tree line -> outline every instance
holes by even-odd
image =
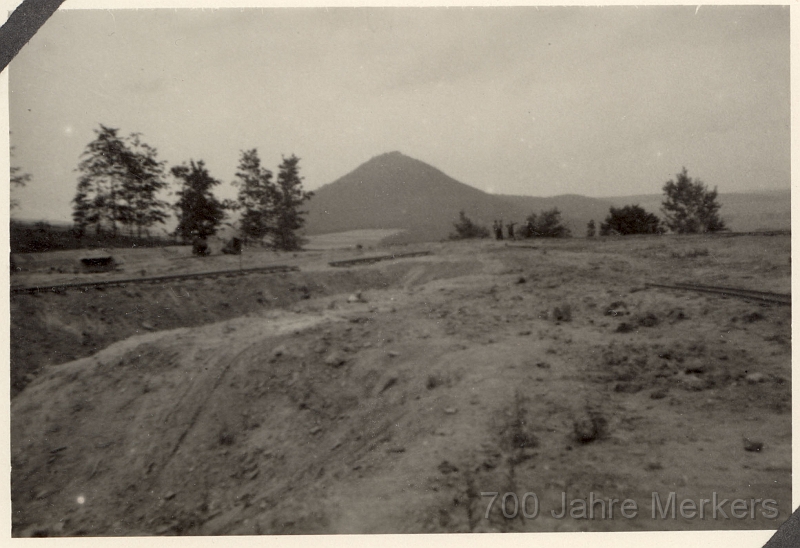
[[[157,150],[143,141],[139,132],[121,137],[119,130],[100,124],[94,140],[87,145],[77,169],[79,175],[76,194],[72,201],[74,230],[79,239],[93,229],[95,235],[107,234],[114,238],[123,233],[141,238],[155,225],[165,223],[171,211],[175,212],[178,222],[174,235],[184,241],[192,241],[213,235],[231,212],[239,212],[238,228],[245,241],[265,243],[281,250],[299,249],[303,242],[297,233],[304,223],[302,204],[314,195],[303,189],[298,158],[293,154],[280,163],[277,177],[273,179],[273,172],[263,166],[256,148],[242,151],[233,184],[238,189],[237,200],[218,200],[212,190],[223,183],[211,175],[202,160],[190,160],[167,170],[166,162],[158,159]],[[611,235],[715,232],[728,229],[719,215],[716,187],[710,191],[702,181],[689,177],[685,166],[675,179],[664,184],[663,220],[636,204],[611,209],[599,228],[600,236]],[[504,227],[509,238],[567,237],[571,235],[561,218],[561,212],[555,208],[529,215],[516,233],[514,227],[520,223],[495,220],[493,228],[494,237],[502,240]],[[461,211],[451,239],[484,238],[491,234],[488,228],[474,222]],[[172,205],[158,197],[168,187],[167,172],[178,182],[177,199]],[[14,165],[11,169],[12,187],[24,187],[31,177]],[[587,226],[586,236],[594,237],[599,230],[592,219]],[[12,200],[12,209],[19,204]]]
[[[72,201],[75,229],[79,237],[92,230],[97,234],[108,232],[113,237],[125,232],[129,235],[143,236],[151,228],[168,220],[170,210],[175,212],[178,222],[174,235],[184,241],[202,240],[214,234],[232,211],[239,212],[239,230],[244,239],[266,244],[282,250],[299,249],[303,241],[296,232],[304,225],[304,212],[299,209],[314,194],[303,190],[298,158],[293,154],[282,159],[275,181],[271,171],[262,166],[256,148],[242,152],[233,185],[238,188],[237,200],[219,200],[212,190],[223,183],[211,175],[202,160],[191,160],[167,169],[166,162],[158,159],[156,149],[143,142],[139,133],[121,136],[119,130],[101,124],[94,140],[87,145],[77,169],[79,176],[76,194]],[[170,204],[158,197],[169,185],[168,172],[177,183],[176,201]]]
[[[717,189],[709,190],[701,180],[689,177],[686,167],[674,179],[666,182],[662,188],[664,195],[661,210],[664,216],[663,220],[636,204],[618,208],[610,207],[608,215],[599,228],[600,235],[664,234],[669,231],[680,234],[710,233],[728,230],[719,213],[721,206],[717,200]],[[503,227],[505,226],[509,238],[570,237],[570,232],[561,219],[561,213],[556,207],[538,214],[530,214],[520,230],[515,233],[514,228],[517,223],[511,222],[503,226],[503,221],[495,221],[493,231],[496,239],[503,239]],[[455,232],[450,235],[450,239],[484,238],[490,235],[489,229],[476,223],[467,217],[465,212],[461,210],[458,221],[454,223]],[[598,228],[594,220],[590,220],[587,225],[586,237],[596,237]]]

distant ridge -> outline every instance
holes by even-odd
[[[458,181],[430,165],[395,151],[376,156],[337,180],[318,189],[309,204],[306,231],[310,235],[365,229],[403,229],[403,233],[387,240],[398,243],[405,242],[436,241],[448,237],[461,209],[474,221],[489,227],[495,219],[522,223],[529,214],[556,207],[562,212],[562,217],[575,236],[584,236],[587,222],[592,219],[599,225],[606,217],[611,206],[619,207],[630,204],[637,204],[661,217],[660,209],[663,198],[660,194],[605,198],[596,198],[574,195],[547,197],[492,195]],[[720,194],[721,216],[733,231],[790,230],[791,220],[790,190]]]

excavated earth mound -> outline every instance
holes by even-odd
[[[136,317],[101,349],[65,363],[41,366],[11,403],[12,535],[168,535],[655,530],[776,528],[791,512],[791,424],[790,401],[791,315],[790,308],[678,291],[643,290],[643,279],[715,268],[714,254],[685,259],[662,258],[640,241],[635,252],[613,247],[578,250],[550,244],[538,249],[501,247],[492,242],[450,244],[441,255],[338,271],[199,282],[188,291],[194,307],[214,306],[222,293],[237,313],[217,321],[134,332],[144,318]],[[655,492],[662,504],[675,492],[678,499],[743,499],[749,504],[746,518],[653,517]],[[589,519],[557,516],[563,502],[590,498],[633,499],[639,507],[635,518]],[[719,243],[739,263],[740,285],[758,274],[777,286],[787,274],[776,252],[750,261]],[[16,303],[69,321],[71,295],[34,296],[45,304]],[[281,284],[307,287],[282,307],[246,307]],[[129,299],[143,301],[168,288],[150,287],[128,298],[122,289],[107,289],[102,297],[121,309]],[[536,493],[537,517],[511,516],[513,500],[512,492],[531,516]],[[754,499],[774,499],[778,517],[766,516]],[[772,244],[788,255],[788,242]]]

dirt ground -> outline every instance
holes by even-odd
[[[705,294],[644,287],[645,282],[691,282],[790,292],[790,236],[697,237],[516,242],[517,247],[491,241],[437,243],[400,250],[431,249],[433,255],[341,269],[327,266],[327,261],[387,250],[331,250],[284,255],[249,255],[250,264],[294,264],[301,272],[249,275],[97,290],[12,296],[12,532],[14,536],[174,535],[776,529],[791,512],[791,308]],[[185,257],[163,261],[163,272],[237,265],[238,257],[212,257],[210,262]],[[11,278],[18,283],[67,274],[30,271]],[[704,506],[705,517],[680,515],[681,504]],[[592,520],[580,513],[581,501],[598,499]],[[635,517],[620,515],[620,503],[627,498],[636,503]],[[669,515],[669,494],[674,492],[679,514]],[[612,518],[607,515],[609,499],[619,499]],[[667,513],[653,508],[656,492]],[[564,496],[568,515],[558,518]],[[526,509],[513,513],[515,497]]]

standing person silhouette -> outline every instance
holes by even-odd
[[[508,223],[507,228],[508,238],[511,240],[515,240],[514,227],[517,223],[515,222],[510,222],[511,223]]]
[[[495,237],[498,241],[503,239],[502,232],[502,221],[497,221],[496,219],[493,223],[493,229]]]

